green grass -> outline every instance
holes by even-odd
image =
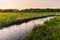
[[[45,16],[52,15],[60,15],[60,12],[55,13],[57,12],[44,12],[32,13],[20,13],[16,12],[18,13],[10,12],[5,12],[7,13],[3,12],[0,12],[0,28],[2,28],[6,25],[8,25],[12,22],[18,20],[26,19],[31,18],[29,19],[33,18]]]
[[[60,40],[60,16],[55,18],[54,18],[49,21],[47,21],[42,25],[36,25],[34,29],[33,28],[33,32],[23,39],[26,40]]]

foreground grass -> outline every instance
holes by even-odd
[[[60,40],[60,17],[57,17],[50,20],[51,21],[47,21],[42,25],[38,25],[34,27],[36,28],[34,28],[32,33],[25,38],[23,39],[26,40]]]
[[[11,22],[13,22],[17,20],[27,19],[30,18],[28,19],[39,17],[51,15],[60,15],[60,12],[55,13],[57,12],[43,12],[31,13],[20,13],[16,12],[18,13],[8,12],[4,13],[6,12],[0,12],[0,28],[3,28],[6,24],[6,26],[11,24]]]

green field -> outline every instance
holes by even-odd
[[[20,13],[16,12],[18,13],[10,12],[5,12],[7,13],[3,12],[0,12],[0,28],[2,28],[6,25],[12,24],[10,23],[13,22],[17,20],[28,19],[36,18],[39,17],[52,15],[60,15],[60,12],[55,13],[57,12],[44,12],[32,13]]]
[[[27,35],[24,39],[25,40],[60,40],[60,12],[35,12],[37,13],[33,12],[0,12],[0,29],[5,27],[6,26],[10,25],[11,23],[16,21],[19,20],[31,19],[41,17],[39,18],[46,16],[55,16],[57,17],[50,20],[51,21],[47,21],[42,25],[35,25],[35,26],[31,34]]]
[[[42,25],[36,25],[35,28],[34,28],[32,33],[30,34],[25,38],[23,39],[26,40],[60,40],[60,16],[55,18],[54,18],[49,21],[47,21]]]

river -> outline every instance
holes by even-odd
[[[55,18],[53,17],[45,17],[47,18],[43,18],[34,20],[29,21],[25,23],[23,23],[19,25],[14,25],[1,29],[0,30],[0,40],[23,40],[24,37],[31,33],[34,27],[34,25],[40,24],[41,25],[46,21],[52,19],[50,18]]]

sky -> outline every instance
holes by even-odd
[[[32,8],[60,8],[60,0],[0,0],[0,9],[19,9]]]

